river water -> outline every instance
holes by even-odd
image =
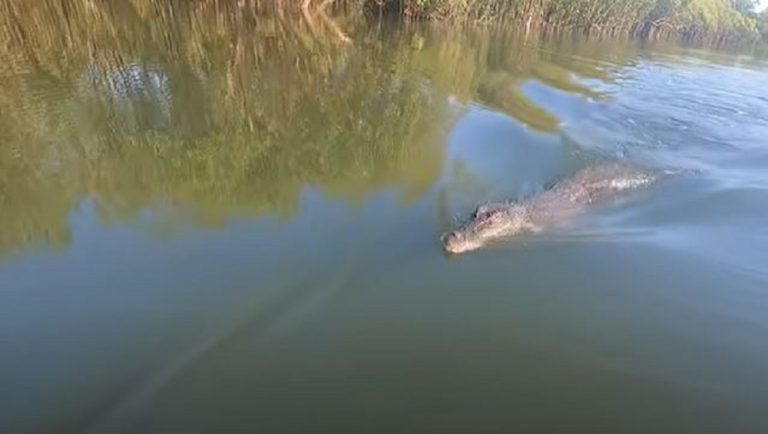
[[[66,8],[46,2],[4,15],[0,99],[0,431],[4,433],[212,433],[447,433],[571,432],[596,433],[757,433],[768,430],[768,65],[746,50],[689,48],[668,44],[595,40],[558,35],[538,39],[501,29],[371,22],[356,16],[264,16],[217,3],[160,7],[148,1],[107,6],[88,1]],[[594,209],[552,230],[502,243],[455,258],[442,253],[439,236],[462,222],[479,202],[527,198],[584,167],[616,160],[678,173],[655,185]]]

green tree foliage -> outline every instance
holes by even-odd
[[[753,14],[758,4],[758,0],[730,0],[731,6],[737,11],[743,14],[748,15]]]
[[[757,23],[758,29],[763,39],[764,40],[768,40],[768,9],[757,16]]]

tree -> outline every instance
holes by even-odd
[[[756,7],[758,4],[758,0],[730,0],[731,6],[736,10],[741,13],[745,15],[751,15],[755,14]]]

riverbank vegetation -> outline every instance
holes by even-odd
[[[514,23],[526,32],[545,30],[578,31],[607,36],[622,36],[721,43],[739,41],[756,41],[762,36],[768,37],[768,13],[758,14],[754,11],[758,0],[363,0],[347,2],[340,0],[304,0],[302,4],[305,9],[325,9],[332,3],[361,4],[369,14],[396,15],[412,19],[461,20]]]

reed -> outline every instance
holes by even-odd
[[[757,40],[760,36],[760,24],[765,29],[766,17],[754,13],[755,0],[365,0],[366,10],[399,15],[416,19],[443,19],[515,22],[527,31],[552,28],[569,29],[610,36],[619,35],[639,36],[649,38],[680,39],[692,41],[719,42],[743,40]]]

